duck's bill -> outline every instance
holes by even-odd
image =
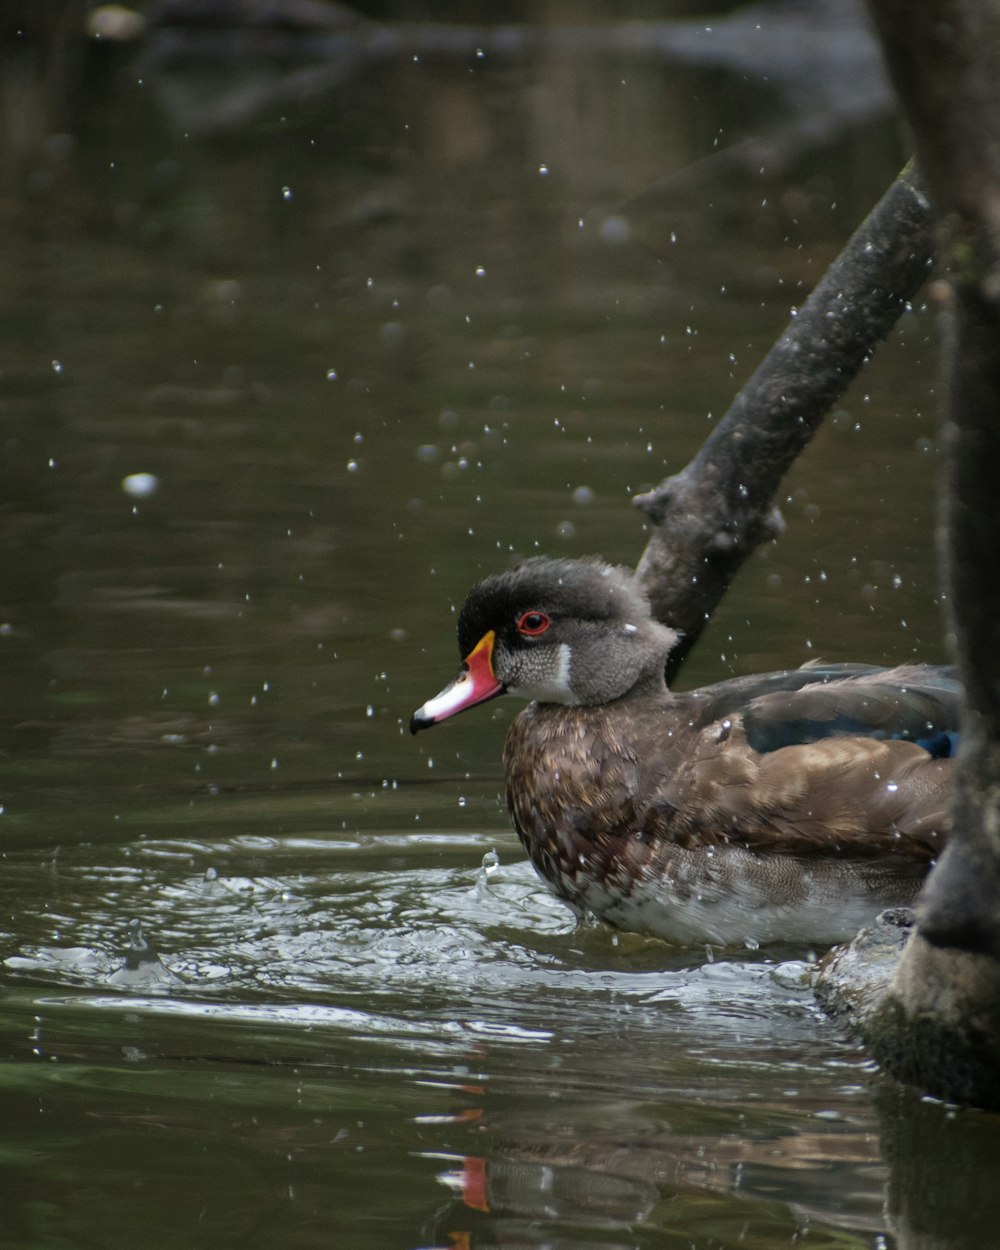
[[[495,638],[494,631],[489,631],[464,660],[461,671],[455,679],[438,694],[423,704],[413,715],[410,722],[410,731],[414,734],[462,711],[491,699],[503,693],[505,688],[495,675],[492,665],[492,655]]]

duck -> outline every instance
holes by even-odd
[[[734,677],[702,688],[675,692],[666,682],[666,662],[680,635],[653,617],[649,601],[631,570],[596,559],[534,557],[474,584],[457,618],[460,673],[414,713],[409,726],[414,734],[503,695],[529,701],[508,725],[503,752],[507,809],[518,837],[539,876],[581,921],[595,919],[621,930],[647,934],[673,944],[748,948],[776,942],[827,946],[850,939],[884,909],[910,906],[947,839],[962,691],[953,668],[918,664],[889,668],[857,663],[814,663],[784,671]]]

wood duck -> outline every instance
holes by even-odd
[[[734,679],[680,694],[666,688],[665,661],[678,636],[652,617],[648,602],[629,571],[592,560],[539,558],[477,583],[470,592],[457,621],[462,667],[457,678],[413,714],[412,733],[507,692],[531,701],[508,728],[504,752],[507,806],[519,837],[540,876],[576,913],[680,944],[749,945],[780,941],[828,944],[850,938],[882,909],[910,903],[946,839],[961,690],[950,669],[917,665],[889,669],[853,664],[821,665]]]

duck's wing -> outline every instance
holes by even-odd
[[[960,692],[953,673],[915,666],[896,670],[857,670],[801,681],[801,673],[772,675],[741,704],[716,687],[715,719],[703,718],[683,757],[648,790],[654,797],[644,816],[644,829],[685,844],[712,842],[798,855],[835,854],[870,857],[893,856],[925,861],[938,855],[948,832],[953,750],[957,735]]]
[[[702,727],[732,717],[739,717],[755,750],[766,752],[785,746],[848,734],[925,741],[936,755],[953,754],[959,726],[961,689],[955,670],[948,666],[911,665],[888,668],[853,664],[810,664],[798,669],[735,678],[679,696],[684,703],[683,714]],[[932,741],[940,734],[949,735],[946,741]]]
[[[873,669],[838,672],[837,668],[819,669],[820,679],[796,688],[766,690],[747,701],[742,712],[742,721],[749,746],[761,753],[829,738],[857,737],[915,742],[936,759],[954,755],[958,739],[962,690],[953,669],[927,666],[906,666],[893,669]]]

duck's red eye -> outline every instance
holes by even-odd
[[[529,611],[522,614],[517,623],[517,630],[522,636],[535,637],[542,634],[550,627],[551,620],[545,613],[537,611]]]

